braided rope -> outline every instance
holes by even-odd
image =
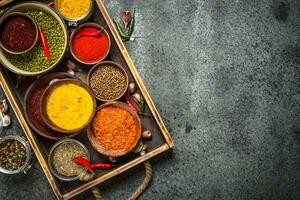
[[[138,199],[138,198],[145,190],[149,185],[152,177],[152,167],[150,161],[149,162],[148,160],[143,163],[145,168],[146,175],[143,182],[137,189],[128,199],[129,200],[134,200]]]
[[[146,174],[142,184],[138,187],[134,193],[127,199],[129,200],[136,200],[145,190],[149,185],[151,181],[153,172],[152,167],[150,161],[149,162],[148,160],[143,163],[144,165]],[[104,200],[103,195],[102,197],[101,191],[96,187],[92,187],[91,190],[95,199],[96,200]],[[82,174],[81,174],[79,179],[85,182],[93,179],[95,175],[96,174],[92,173],[87,172]]]

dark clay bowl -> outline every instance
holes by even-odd
[[[35,36],[33,44],[27,49],[23,51],[18,52],[8,49],[2,41],[3,40],[0,40],[0,44],[1,48],[5,50],[7,52],[11,54],[23,54],[29,51],[35,46],[37,42],[39,37],[37,24],[36,23],[30,16],[24,13],[18,12],[14,12],[10,13],[1,17],[0,22],[0,28],[3,29],[3,27],[2,27],[6,22],[9,19],[16,17],[22,17],[28,19],[33,24],[35,28],[36,36]]]
[[[135,122],[136,130],[136,137],[134,142],[130,149],[126,150],[106,150],[98,141],[96,137],[93,132],[91,125],[88,126],[87,131],[87,135],[90,142],[94,149],[98,151],[101,154],[106,156],[117,157],[123,156],[127,154],[133,150],[133,149],[137,144],[139,140],[140,140],[142,127],[140,119],[137,113],[125,103],[116,101],[112,101],[114,102],[108,102],[104,104],[103,104],[97,108],[97,111],[99,111],[103,108],[108,106],[112,106],[121,108],[129,112],[132,116]]]
[[[67,135],[78,133],[80,132],[87,127],[92,120],[94,116],[96,109],[96,100],[93,93],[89,87],[86,84],[79,80],[71,79],[61,79],[49,85],[49,86],[45,91],[42,96],[41,101],[40,107],[43,121],[47,124],[47,126],[51,128],[53,130],[59,133]],[[93,110],[89,120],[81,127],[77,129],[71,130],[66,130],[61,128],[56,125],[50,120],[46,111],[46,104],[48,100],[48,97],[53,88],[57,86],[66,83],[71,83],[76,84],[81,87],[85,89],[91,96],[93,101]]]
[[[34,119],[33,114],[29,109],[29,105],[33,94],[36,89],[43,86],[48,85],[51,80],[56,79],[60,79],[73,78],[77,79],[76,77],[64,72],[61,72],[57,73],[50,73],[42,76],[32,83],[27,90],[25,96],[24,105],[24,111],[26,120],[32,129],[38,134],[48,139],[55,140],[59,140],[66,137],[72,137],[76,135],[76,134],[69,135],[67,136],[60,133],[56,132],[48,127],[44,127],[42,126]]]
[[[88,74],[87,78],[87,82],[91,89],[93,90],[93,89],[90,84],[90,78],[96,69],[100,68],[107,65],[112,66],[117,68],[122,72],[125,77],[126,82],[122,93],[118,96],[113,99],[108,99],[98,98],[95,94],[96,99],[97,99],[104,102],[113,101],[115,101],[119,99],[124,95],[127,90],[129,82],[129,79],[127,74],[125,70],[122,66],[117,63],[110,61],[104,61],[102,62],[97,64],[91,68]]]

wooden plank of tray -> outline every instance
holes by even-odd
[[[11,97],[12,104],[14,108],[16,114],[18,118],[22,125],[25,134],[28,139],[49,182],[57,199],[69,199],[89,189],[94,186],[103,182],[153,157],[173,147],[174,144],[164,124],[155,107],[153,102],[144,85],[131,59],[114,26],[112,21],[109,16],[102,1],[100,0],[95,0],[100,11],[104,18],[121,53],[121,54],[129,68],[152,114],[161,131],[166,143],[149,152],[143,156],[138,157],[131,161],[123,165],[97,177],[89,182],[85,183],[78,187],[70,191],[63,193],[59,189],[55,179],[51,173],[49,169],[46,161],[39,148],[35,137],[29,128],[26,122],[23,117],[21,110],[18,105],[21,105],[17,98],[15,100],[12,93],[1,72],[0,80],[3,84],[6,91]]]

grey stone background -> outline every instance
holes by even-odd
[[[143,80],[175,142],[175,146],[173,154],[155,162],[153,183],[140,199],[229,199],[300,199],[300,69],[300,1],[293,0],[162,0],[104,0],[107,8],[113,18],[117,17],[121,10],[136,8],[136,22],[135,40],[125,44]],[[54,199],[52,192],[38,164],[28,174],[14,177],[0,176],[0,199]],[[125,179],[120,179],[102,188],[106,199],[125,199],[140,183],[144,175],[141,169]],[[74,199],[91,199],[89,192]]]

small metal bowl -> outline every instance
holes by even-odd
[[[87,149],[82,143],[77,140],[71,139],[64,139],[55,143],[50,150],[48,158],[48,165],[50,169],[50,170],[54,176],[61,180],[66,181],[73,181],[79,179],[80,175],[80,174],[76,176],[66,176],[59,174],[55,168],[55,167],[52,160],[53,160],[53,156],[56,148],[60,145],[63,144],[71,143],[75,143],[79,145],[85,150],[86,154],[87,160],[90,160],[90,155]],[[84,169],[82,173],[84,173],[88,170]]]
[[[26,140],[22,137],[15,135],[9,135],[0,139],[0,143],[10,139],[18,141],[25,147],[26,154],[26,158],[24,163],[23,166],[16,170],[10,170],[3,168],[0,165],[0,172],[4,173],[5,174],[16,174],[21,172],[25,172],[24,173],[30,168],[30,164],[32,153],[30,146]]]
[[[122,72],[125,77],[126,81],[124,82],[126,82],[122,93],[118,96],[113,99],[104,99],[100,98],[95,95],[95,98],[103,102],[115,101],[121,98],[126,92],[128,87],[129,81],[128,75],[127,74],[124,68],[120,65],[114,62],[110,61],[104,61],[102,62],[97,64],[91,68],[88,74],[87,78],[87,82],[91,89],[93,90],[93,89],[90,84],[90,79],[92,75],[96,69],[107,65],[112,66],[117,68]]]
[[[68,135],[80,132],[88,126],[88,125],[92,120],[94,116],[96,109],[96,100],[93,93],[89,87],[84,83],[81,81],[73,79],[61,79],[49,85],[45,91],[44,92],[41,99],[40,106],[42,119],[46,124],[49,127],[56,132]],[[71,130],[66,130],[59,127],[52,122],[49,118],[46,110],[46,106],[48,98],[48,96],[54,87],[58,86],[59,85],[64,84],[66,83],[72,83],[77,85],[81,87],[87,91],[90,95],[93,101],[93,110],[89,120],[81,127],[77,129]]]
[[[76,29],[76,30],[72,32],[70,39],[70,51],[73,57],[79,62],[85,65],[94,65],[98,63],[99,63],[106,58],[110,51],[111,45],[111,40],[109,35],[107,31],[103,27],[98,24],[94,23],[85,23],[81,25]],[[99,29],[103,29],[102,33],[103,33],[107,36],[109,44],[106,54],[100,59],[94,62],[85,62],[79,59],[75,54],[73,50],[73,40],[78,31],[79,31],[84,28],[86,28],[87,27],[91,27]]]
[[[104,104],[103,104],[97,108],[97,112],[104,108],[104,107],[111,106],[121,108],[129,112],[133,118],[135,122],[136,130],[136,137],[134,142],[130,149],[126,150],[106,150],[98,141],[92,129],[91,125],[88,126],[87,133],[88,138],[90,142],[94,149],[98,151],[101,154],[110,157],[120,157],[125,155],[132,151],[137,144],[141,137],[141,133],[142,129],[141,121],[137,113],[125,103],[116,101],[112,101],[114,102],[108,102]]]
[[[86,21],[91,17],[93,9],[93,0],[90,0],[90,5],[88,10],[85,14],[78,18],[69,18],[65,16],[61,13],[59,8],[58,5],[58,0],[55,0],[54,3],[54,7],[62,18],[67,21],[69,26],[77,26],[77,25],[82,23]]]
[[[7,52],[11,54],[22,54],[26,53],[32,49],[36,44],[38,40],[39,36],[38,32],[38,28],[36,22],[28,15],[24,13],[18,12],[13,12],[11,13],[10,13],[1,17],[0,22],[0,27],[1,31],[3,28],[2,26],[4,25],[7,20],[16,17],[21,17],[29,19],[31,21],[35,28],[36,35],[33,43],[29,48],[25,50],[20,52],[9,50],[2,41],[3,40],[0,40],[0,44],[1,48],[5,50]]]

